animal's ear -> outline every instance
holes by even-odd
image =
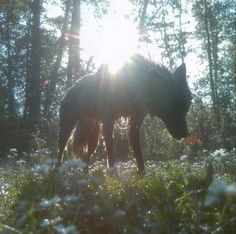
[[[179,80],[186,81],[186,67],[184,62],[183,64],[179,66],[176,70],[173,75],[174,77],[174,79]]]

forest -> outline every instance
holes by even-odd
[[[135,233],[140,234],[153,233],[236,233],[236,227],[236,4],[234,0],[41,0],[0,0],[0,233],[80,233],[84,234]],[[165,66],[169,71],[174,72],[182,63],[186,64],[187,79],[193,98],[187,117],[190,139],[177,141],[171,137],[160,119],[147,115],[142,123],[140,131],[140,143],[147,173],[142,177],[137,174],[137,168],[128,138],[128,126],[124,119],[117,120],[114,129],[114,152],[118,177],[107,176],[106,151],[103,136],[99,137],[99,145],[91,160],[89,174],[83,174],[84,162],[74,158],[69,144],[66,150],[64,164],[55,169],[55,163],[58,151],[59,112],[60,102],[68,89],[85,75],[96,72],[100,65],[106,63],[116,70],[132,54],[140,54],[152,62]]]

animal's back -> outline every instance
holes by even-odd
[[[140,56],[135,56],[126,63],[123,66],[120,70],[115,73],[111,73],[106,65],[102,65],[95,74],[85,76],[73,86],[68,91],[66,95],[61,102],[61,104],[67,107],[63,109],[67,109],[69,108],[76,112],[77,117],[83,115],[94,117],[100,119],[105,117],[103,116],[111,116],[118,119],[121,116],[129,116],[139,108],[138,103],[136,103],[139,93],[141,94],[144,89],[146,84],[145,79],[145,75],[150,68],[150,65],[145,63],[145,60]]]

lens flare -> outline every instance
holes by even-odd
[[[131,55],[137,52],[138,44],[138,33],[136,25],[127,19],[113,18],[111,17],[110,19],[106,19],[103,25],[98,42],[98,59],[103,63],[108,64],[110,72],[114,72],[120,68],[124,62],[126,62]]]

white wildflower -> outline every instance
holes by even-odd
[[[48,175],[49,172],[51,167],[47,164],[43,164],[41,165],[37,165],[33,168],[32,169],[33,172],[42,176],[44,176]]]
[[[182,155],[180,158],[181,161],[183,161],[187,159],[188,159],[188,155]]]
[[[80,161],[82,160],[73,159],[71,160],[69,160],[62,164],[59,169],[59,172],[62,174],[68,171],[73,168],[80,168],[84,166],[86,164],[83,162],[81,163]]]
[[[79,234],[79,232],[75,226],[73,225],[67,226],[69,227],[64,227],[64,225],[62,224],[60,224],[56,226],[56,229],[57,233],[62,234]]]
[[[214,182],[210,186],[208,190],[208,194],[206,197],[205,202],[205,206],[207,207],[219,204],[222,200],[223,196],[225,199],[226,195],[228,198],[233,196],[234,198],[236,195],[236,185],[235,183],[229,184],[228,185],[224,179],[220,179]]]
[[[44,208],[48,208],[56,204],[57,202],[58,204],[61,200],[61,198],[57,195],[51,199],[47,200],[49,199],[42,199],[42,202],[41,200],[40,205]]]
[[[114,217],[119,218],[124,217],[126,213],[124,213],[126,212],[120,209],[116,209],[115,214],[114,212]]]
[[[73,194],[71,195],[67,195],[64,197],[64,201],[67,202],[73,202],[78,200],[79,198],[79,197]]]
[[[226,187],[226,193],[227,195],[232,197],[236,197],[236,183],[233,183],[229,185]]]
[[[41,227],[45,227],[44,228],[49,226],[50,225],[54,225],[60,222],[61,220],[62,222],[62,218],[59,216],[53,219],[48,220],[50,219],[44,219],[40,225]]]

